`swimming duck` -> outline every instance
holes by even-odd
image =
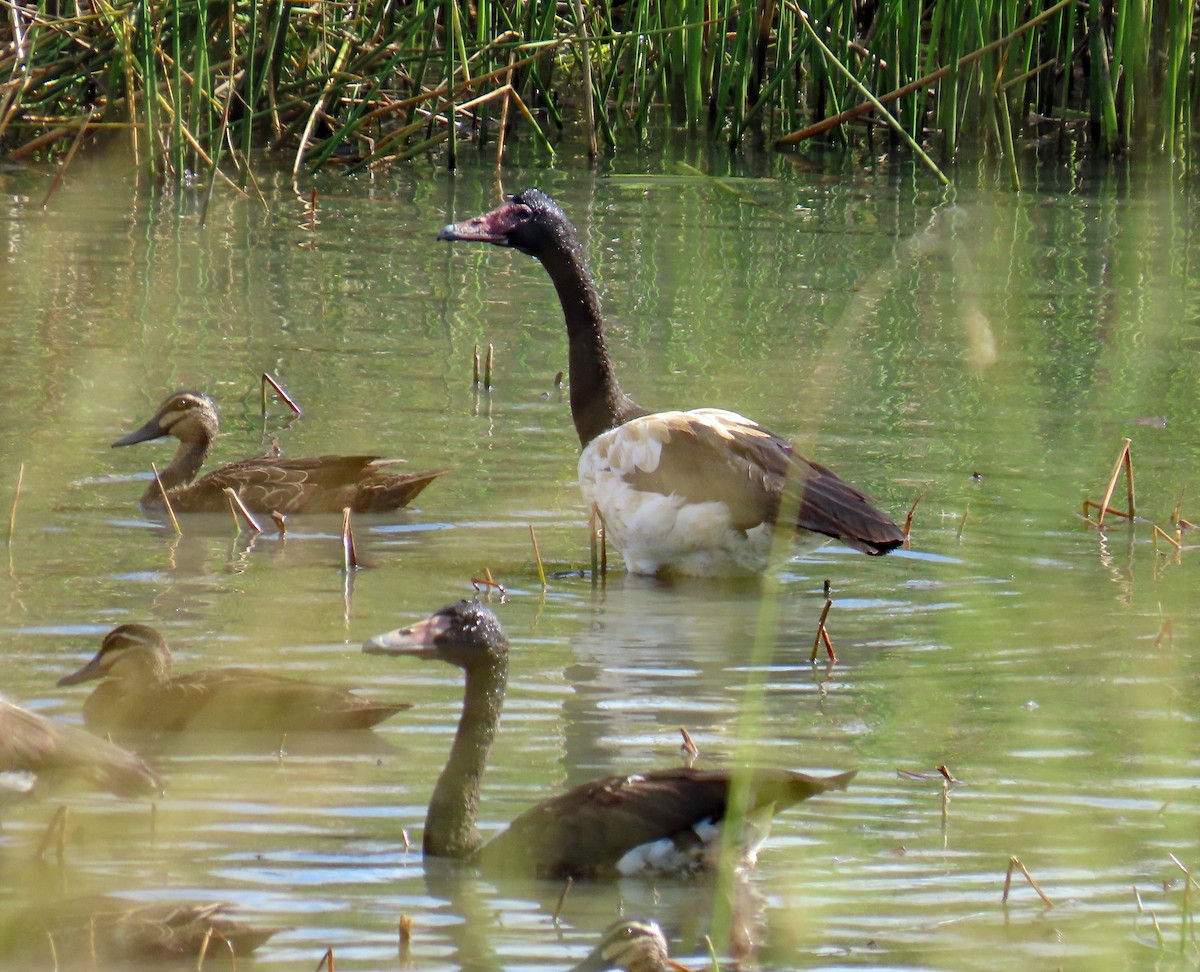
[[[107,895],[38,901],[0,925],[0,957],[19,962],[19,968],[116,968],[115,963],[134,963],[138,969],[151,960],[185,959],[189,968],[198,968],[202,954],[214,959],[217,967],[230,967],[232,956],[246,957],[278,931],[249,926],[229,916],[229,906],[219,902],[138,901]],[[213,961],[203,965],[212,969]]]
[[[465,688],[462,713],[447,762],[435,786],[426,817],[423,846],[426,856],[468,858],[489,870],[555,879],[612,877],[660,871],[693,872],[712,866],[734,774],[727,771],[671,768],[598,779],[531,807],[485,845],[475,827],[481,780],[499,722],[507,676],[508,642],[495,614],[477,602],[462,601],[442,609],[423,622],[370,639],[362,649],[368,654],[403,655],[449,662],[465,671]],[[817,794],[846,787],[855,772],[820,778],[786,770],[754,769],[750,773],[750,796],[740,852],[743,864],[751,866],[774,813]]]
[[[130,797],[161,792],[161,784],[149,767],[135,754],[79,728],[59,723],[0,697],[0,773],[8,775],[9,789],[27,790],[42,782],[54,785],[61,781],[76,780],[123,797]]]
[[[628,570],[645,575],[671,569],[685,574],[714,575],[761,572],[767,565],[776,520],[782,508],[796,514],[796,528],[835,538],[855,549],[873,555],[884,554],[903,543],[905,535],[889,517],[875,509],[868,497],[827,468],[796,453],[790,442],[738,413],[712,408],[650,413],[621,390],[607,346],[599,297],[575,229],[559,206],[541,190],[527,188],[490,213],[443,227],[439,240],[484,242],[517,249],[538,259],[551,277],[563,309],[568,336],[571,413],[582,448],[577,471],[585,502],[599,507],[608,538],[621,553]]]
[[[172,435],[181,443],[169,465],[158,473],[162,486],[152,481],[140,499],[144,510],[163,510],[162,488],[166,490],[173,510],[184,513],[228,511],[229,502],[224,490],[231,487],[250,511],[263,514],[330,513],[349,507],[356,513],[389,512],[406,506],[433,480],[445,474],[447,470],[417,473],[395,471],[394,462],[371,455],[326,455],[312,458],[256,457],[234,462],[195,479],[209,453],[218,431],[218,415],[212,398],[197,392],[179,390],[166,398],[152,417],[140,428],[114,441],[114,448]]]
[[[670,959],[667,940],[658,924],[652,921],[621,919],[610,925],[603,934],[600,941],[584,959],[572,968],[569,972],[603,972],[607,970],[624,970],[630,972],[690,972],[689,968]]]
[[[97,654],[79,670],[58,680],[58,686],[68,686],[96,679],[104,679],[83,704],[85,724],[98,731],[171,731],[194,730],[272,731],[322,731],[367,729],[411,705],[407,703],[378,703],[338,687],[246,668],[217,668],[173,676],[170,651],[162,635],[152,627],[137,623],[120,625],[106,635]]]

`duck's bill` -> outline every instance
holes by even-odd
[[[112,443],[112,447],[119,447],[152,440],[165,435],[165,431],[155,417],[140,428],[120,438]]]
[[[104,674],[100,669],[97,658],[94,658],[85,665],[76,671],[60,678],[56,686],[63,687],[81,683],[100,677]]]
[[[364,643],[362,651],[368,654],[419,656],[433,654],[436,639],[448,630],[449,622],[445,616],[438,614],[405,628],[400,628],[371,638]]]

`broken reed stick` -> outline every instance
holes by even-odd
[[[41,859],[54,841],[58,862],[62,863],[65,850],[65,838],[63,834],[65,828],[68,811],[66,805],[59,805],[55,811],[34,854],[35,859]]]
[[[1131,438],[1125,438],[1109,479],[1106,491],[1100,504],[1097,525],[1102,525],[1106,511],[1116,514],[1119,512],[1108,508],[1122,469],[1126,471],[1128,505],[1128,514],[1120,514],[1132,520],[1135,514],[1133,473],[1131,455]]]
[[[62,184],[66,173],[74,158],[88,130],[89,124],[96,110],[95,105],[89,108],[87,116],[83,119],[63,161],[55,175],[41,203],[41,210],[46,209],[52,196]]]
[[[329,947],[319,961],[315,971],[318,972],[324,967],[327,972],[335,972],[333,948]]]
[[[960,70],[994,50],[998,49],[1075,2],[1075,0],[1060,0],[1053,5],[1019,26],[1007,35],[897,89],[879,96],[876,100],[882,105],[926,87],[955,70]],[[774,143],[777,148],[803,141],[844,123],[872,112],[876,106],[871,102],[865,102],[800,130],[780,137]],[[796,10],[795,5],[788,3],[789,8]]]
[[[286,536],[288,519],[286,515],[274,509],[271,513],[272,519],[276,525],[280,536]]]
[[[473,349],[473,385],[477,387],[480,383],[480,357],[478,344],[476,343]]]
[[[567,896],[573,885],[573,878],[568,876],[558,899],[552,918],[554,923],[558,924]]]
[[[484,388],[489,391],[492,387],[492,375],[494,355],[494,347],[490,342],[487,348],[487,352],[484,365]]]
[[[1019,869],[1028,882],[1048,908],[1053,908],[1054,904],[1041,888],[1017,856],[1010,856],[1005,880],[1004,891],[1002,897],[1002,904],[1007,905],[1014,869]]]
[[[166,489],[162,481],[156,465],[152,462],[152,470],[162,498],[166,512],[177,536],[182,534],[181,528],[175,514]]]
[[[962,536],[969,514],[969,503],[965,507],[957,528],[955,538],[956,542],[961,540]]]
[[[1173,619],[1167,618],[1162,623],[1153,644],[1155,648],[1159,647],[1165,638],[1169,647],[1173,647]]]
[[[826,629],[825,623],[833,602],[827,597],[825,604],[820,617],[811,655],[810,661],[814,663],[822,643],[824,643],[831,664],[836,664],[836,656]]]
[[[906,544],[910,540],[911,528],[916,508],[927,492],[927,488],[921,490],[914,498],[907,514],[903,531]]]
[[[506,594],[506,588],[502,584],[493,580],[490,569],[485,567],[485,577],[472,577],[471,582],[477,592],[481,588],[485,588],[490,594],[490,589],[497,589],[503,598]]]
[[[358,569],[359,564],[357,556],[351,522],[352,514],[352,507],[344,507],[343,511],[342,532],[342,540],[344,556],[344,569],[348,573]]]
[[[23,484],[24,470],[24,463],[20,463],[18,477],[10,512],[7,535],[7,544],[11,546],[15,530],[15,521],[20,497]]]
[[[398,934],[398,956],[402,964],[407,965],[411,960],[411,947],[413,920],[408,914],[401,914],[398,920],[397,930]]]
[[[1157,552],[1157,541],[1160,536],[1169,544],[1177,550],[1181,549],[1181,544],[1180,540],[1172,537],[1155,524],[1153,525],[1154,535],[1154,547]]]
[[[700,752],[686,728],[680,726],[679,731],[682,737],[682,741],[680,749],[685,767],[691,768],[698,757]]]
[[[547,588],[546,578],[542,557],[533,524],[529,524],[529,529],[537,566],[538,574],[543,591]]]
[[[263,372],[260,383],[262,404],[262,411],[265,416],[266,409],[266,387],[268,384],[293,412],[297,417],[303,414],[301,408],[275,378],[271,374]]]
[[[232,487],[225,487],[223,491],[227,495],[231,513],[235,526],[240,530],[239,514],[243,517],[246,523],[255,534],[263,532],[260,525],[242,501],[240,497]]]

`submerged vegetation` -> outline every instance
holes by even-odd
[[[355,169],[437,151],[453,166],[461,142],[468,140],[499,157],[507,137],[532,139],[548,154],[564,130],[579,128],[595,152],[634,145],[666,119],[700,136],[730,142],[759,137],[785,148],[812,136],[850,138],[886,122],[891,134],[946,158],[965,145],[1009,153],[1022,136],[1086,146],[1103,155],[1133,145],[1179,155],[1189,146],[1200,103],[1195,4],[1189,0],[1147,0],[1143,3],[1001,0],[949,2],[840,0],[801,7],[793,0],[597,0],[555,4],[525,0],[158,0],[0,0],[0,153],[19,159],[72,151],[86,136],[124,137],[142,166],[175,179],[208,174],[230,162],[243,174],[251,157],[264,151],[289,155],[296,174],[335,162]],[[842,114],[838,126],[816,124]]]

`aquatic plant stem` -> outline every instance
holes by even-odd
[[[838,60],[830,49],[823,42],[806,15],[801,15],[800,21],[808,31],[814,43],[819,47],[826,57],[859,91],[885,119],[888,123],[934,174],[943,185],[950,185],[949,181],[936,164],[911,136],[869,90]]]

